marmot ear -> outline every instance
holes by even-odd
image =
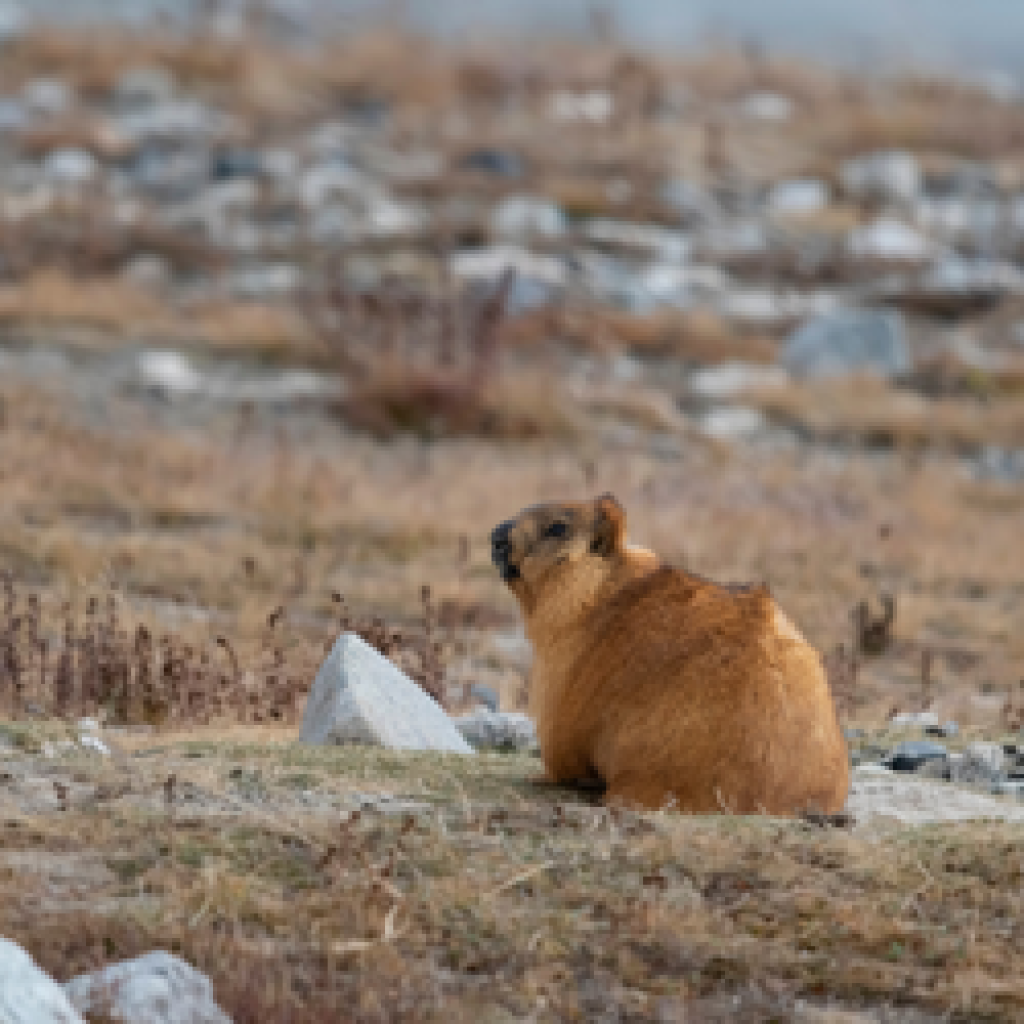
[[[604,556],[609,556],[622,547],[625,534],[625,511],[613,495],[607,493],[596,499],[596,513],[593,538],[590,547],[591,552]]]

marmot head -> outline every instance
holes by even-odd
[[[515,518],[502,523],[491,532],[492,559],[503,579],[518,598],[528,597],[556,569],[576,565],[586,560],[608,560],[623,549],[625,533],[625,512],[612,495],[606,494],[588,502],[556,502],[532,506],[524,510]]]

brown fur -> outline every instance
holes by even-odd
[[[819,657],[775,603],[766,587],[725,587],[662,564],[652,552],[625,544],[625,515],[615,499],[607,495],[593,502],[538,505],[494,531],[495,560],[521,606],[535,655],[530,698],[547,775],[552,782],[603,781],[609,799],[655,808],[672,802],[681,811],[789,814],[812,810],[833,815],[844,806],[849,784],[848,754]],[[566,524],[563,537],[544,535],[554,522]]]

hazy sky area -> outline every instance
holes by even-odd
[[[859,66],[917,63],[1015,71],[1024,70],[1024,0],[606,0],[600,6],[612,13],[621,33],[636,42],[665,47],[692,47],[711,37],[739,39],[760,43],[770,50],[808,54]],[[417,25],[438,33],[463,35],[495,32],[580,34],[589,31],[594,0],[309,0],[276,0],[283,7],[338,11],[352,16],[398,10]],[[132,18],[157,10],[179,13],[196,7],[198,0],[22,0],[20,7],[51,15],[108,15],[115,11]]]

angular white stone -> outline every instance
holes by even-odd
[[[131,960],[111,965],[100,971],[75,977],[64,986],[64,991],[81,1013],[106,1012],[115,1020],[122,1020],[128,1024],[231,1024],[230,1019],[214,1001],[211,982],[206,976],[181,959],[165,951],[156,950]]]
[[[1006,756],[1001,744],[988,741],[974,741],[967,745],[964,752],[965,761],[996,778],[1002,771],[1006,763]]]
[[[11,940],[0,937],[0,1023],[5,1024],[85,1024],[84,1020],[68,999],[61,986],[41,970],[25,950]]]
[[[448,751],[467,754],[474,752],[442,708],[418,685],[356,634],[346,633],[341,635],[319,670],[308,699],[299,738],[301,742],[320,744],[362,743],[395,749]]]

